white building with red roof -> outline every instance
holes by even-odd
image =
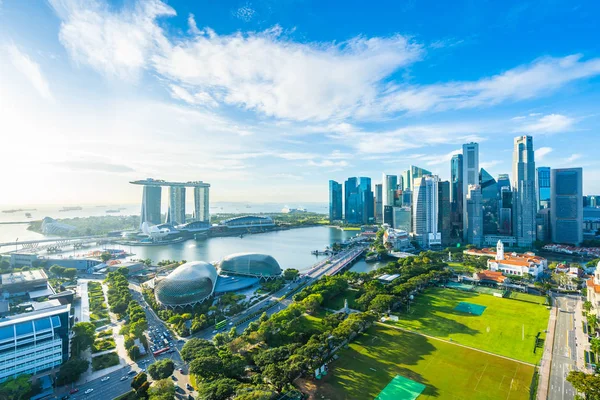
[[[516,254],[518,253],[506,254],[504,252],[504,244],[499,240],[497,244],[495,259],[488,260],[487,265],[489,270],[494,271],[498,271],[507,276],[524,276],[529,274],[536,278],[542,273],[547,266],[547,260],[532,253]]]
[[[587,293],[587,300],[591,302],[593,307],[591,312],[597,314],[595,315],[600,315],[598,311],[600,308],[600,262],[598,262],[594,275],[586,281]]]

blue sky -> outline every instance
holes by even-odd
[[[81,203],[119,203],[140,201],[140,188],[128,184],[128,180],[151,177],[173,180],[203,180],[211,183],[213,201],[284,202],[294,205],[327,200],[327,179],[345,180],[349,176],[369,176],[378,183],[382,173],[398,174],[413,163],[448,179],[450,158],[466,141],[480,142],[480,163],[493,175],[511,172],[513,137],[525,134],[533,135],[538,166],[584,167],[584,192],[600,194],[600,161],[597,156],[600,94],[599,2],[589,1],[383,1],[379,2],[278,0],[255,1],[57,0],[0,0],[0,129],[3,149],[0,161],[4,188],[0,204]]]

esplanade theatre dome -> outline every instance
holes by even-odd
[[[279,264],[273,257],[268,255],[255,253],[237,253],[224,257],[218,264],[221,274],[232,274],[262,278],[267,279],[274,278],[280,276],[282,272]]]
[[[202,302],[212,295],[217,281],[217,271],[213,265],[202,261],[194,261],[183,264],[177,268],[167,276],[157,281],[155,285],[155,296],[157,301],[163,306],[171,308],[197,304]]]

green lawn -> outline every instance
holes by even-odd
[[[451,289],[433,288],[422,294],[417,295],[411,307],[410,314],[398,313],[399,321],[392,323],[407,329],[442,338],[483,350],[531,363],[536,363],[542,358],[542,348],[533,353],[536,335],[547,329],[549,310],[544,306],[527,302],[495,297],[491,295],[474,293]],[[453,310],[460,301],[482,305],[487,307],[480,317]]]
[[[344,305],[344,299],[348,299],[348,304],[350,308],[356,308],[355,300],[360,296],[361,292],[357,290],[348,289],[339,295],[324,303],[324,307],[334,310],[340,310]]]
[[[547,303],[547,298],[544,296],[538,296],[525,293],[511,291],[509,298],[513,299],[544,305]]]
[[[348,348],[339,352],[340,358],[329,365],[331,369],[326,377],[321,381],[317,381],[318,390],[314,398],[341,399],[373,399],[397,374],[426,385],[426,389],[417,399],[488,400],[529,400],[529,390],[534,371],[533,367],[520,363],[418,335],[401,331],[389,327],[375,326],[357,338]]]

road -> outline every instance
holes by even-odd
[[[134,374],[128,375],[128,372],[133,368],[127,367],[118,370],[102,377],[89,382],[83,385],[75,386],[80,390],[76,393],[71,395],[71,399],[100,400],[109,400],[121,395],[131,390],[130,382]],[[94,389],[90,394],[84,394],[87,389]],[[102,381],[106,376],[111,377],[106,381]],[[128,377],[122,381],[120,380],[123,376]]]
[[[569,382],[566,381],[566,377],[571,370],[576,370],[576,350],[575,337],[574,314],[576,301],[565,296],[556,296],[555,299],[559,311],[556,323],[550,379],[550,389],[548,395],[548,400],[573,400],[575,396],[576,392]]]

